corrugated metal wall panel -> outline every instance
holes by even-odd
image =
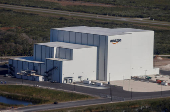
[[[93,39],[94,41],[93,34],[88,34],[88,45],[94,45]]]
[[[36,44],[34,44],[34,50],[33,59],[36,60]]]
[[[29,70],[33,70],[33,63],[31,62],[29,62]]]
[[[99,80],[105,80],[105,45],[106,41],[105,43],[106,39],[105,41],[105,36],[100,36],[99,43],[100,41],[100,44],[98,48],[99,48]]]
[[[36,48],[36,59],[37,61],[41,61],[41,55],[42,57],[41,50],[41,45],[38,45],[37,43]]]
[[[63,42],[64,38],[64,31],[60,31],[62,30],[58,31],[58,41]]]
[[[74,32],[70,32],[70,43],[76,43],[76,39],[75,38],[76,33]]]
[[[66,51],[65,56],[66,54],[66,59],[71,59],[70,52],[72,51],[69,49],[65,49]]]
[[[94,35],[94,44],[95,46],[99,46],[99,35]]]
[[[82,44],[87,45],[88,45],[88,39],[87,34],[82,34]]]
[[[18,72],[22,71],[23,67],[22,66],[22,61],[17,61],[18,63]]]
[[[46,46],[46,58],[50,58],[50,48]]]
[[[64,42],[68,42],[69,43],[70,41],[70,37],[69,34],[70,36],[69,32],[65,31],[64,32]]]
[[[82,42],[82,33],[76,33],[76,44],[81,44]]]
[[[60,48],[59,51],[59,58],[64,59],[66,59],[66,54],[65,56],[66,52],[64,48]]]
[[[45,62],[46,54],[46,46],[43,45],[42,48],[42,61]]]

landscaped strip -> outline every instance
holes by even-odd
[[[38,104],[53,103],[57,101],[58,102],[63,102],[70,101],[81,100],[94,99],[94,97],[87,95],[74,93],[72,92],[68,92],[55,90],[47,89],[36,87],[27,86],[19,85],[0,85],[0,96],[4,96],[8,98],[19,100],[32,102],[34,104]]]
[[[15,107],[13,108],[24,106],[22,105],[12,105],[8,104],[0,103],[0,110],[11,109],[9,108]]]
[[[77,17],[69,16],[57,15],[53,14],[41,13],[30,12],[28,13],[24,11],[18,11],[6,9],[1,9],[0,7],[0,32],[1,36],[0,43],[0,55],[3,56],[23,56],[27,55],[28,56],[33,55],[33,45],[36,43],[49,42],[50,33],[50,29],[52,28],[56,28],[72,26],[87,26],[113,28],[133,28],[149,30],[154,30],[155,34],[154,45],[154,53],[155,55],[160,54],[169,54],[170,52],[170,27],[164,27],[156,25],[141,24],[124,22],[116,21],[105,20],[95,19]]]
[[[100,105],[86,106],[71,108],[64,109],[60,109],[44,111],[42,112],[69,112],[67,111],[76,112],[124,112],[122,111],[127,112],[169,112],[170,110],[170,99],[169,97],[167,98],[160,98],[156,99],[142,100],[134,101],[130,101],[115,103],[104,104]]]
[[[105,15],[115,16],[124,17],[131,17],[146,18],[150,18],[151,20],[156,19],[154,20],[166,21],[170,21],[169,19],[170,17],[170,9],[169,11],[170,3],[169,4],[168,0],[164,0],[160,2],[159,2],[155,0],[151,0],[154,2],[150,2],[144,1],[146,2],[137,1],[133,1],[133,2],[129,0],[120,0],[123,2],[108,2],[108,0],[105,2],[102,3],[110,3],[114,5],[114,7],[110,7],[94,6],[84,6],[80,5],[72,6],[63,6],[55,2],[52,2],[40,0],[1,0],[0,3],[5,4],[17,5],[31,7],[45,8],[50,9],[59,10],[63,10],[75,12],[80,12],[96,14]],[[93,2],[99,2],[94,0],[93,0]]]

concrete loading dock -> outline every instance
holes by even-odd
[[[95,27],[77,26],[79,27],[52,28],[50,32],[50,42],[44,43],[38,43],[34,45],[34,56],[27,60],[24,65],[33,61],[34,65],[30,65],[29,70],[36,70],[38,74],[44,76],[46,80],[50,80],[55,81],[60,83],[64,83],[67,77],[73,77],[72,82],[76,81],[80,81],[80,76],[82,80],[96,80],[107,81],[120,80],[125,79],[129,79],[133,76],[159,74],[159,69],[153,67],[153,52],[154,32],[149,30],[145,30],[128,28],[118,28],[114,29]],[[15,61],[10,64],[16,69],[14,70],[18,72],[18,71],[27,68],[25,67],[19,67],[23,64],[19,61],[17,66]],[[12,60],[22,60],[21,58]],[[14,75],[17,73],[15,71]]]

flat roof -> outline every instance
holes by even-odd
[[[137,29],[129,28],[113,28],[115,29],[108,28],[96,27],[80,26],[73,26],[75,27],[71,27],[57,28],[51,28],[53,29],[60,30],[69,31],[76,32],[87,33],[91,34],[104,35],[109,36],[118,35],[129,34],[131,32],[141,32],[152,31],[150,30]]]
[[[58,58],[47,58],[45,59],[51,60],[64,61],[70,61],[72,60]]]
[[[87,48],[94,47],[96,46],[90,46],[77,44],[62,42],[48,42],[46,43],[35,43],[38,45],[43,45],[51,47],[59,47],[63,48],[76,49]]]
[[[43,64],[45,62],[37,61],[33,60],[33,57],[22,57],[20,58],[14,58],[11,60],[16,60],[29,62],[38,63]]]

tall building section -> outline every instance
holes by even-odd
[[[133,76],[148,75],[155,74],[159,74],[159,68],[153,68],[154,31],[137,29],[127,28],[119,28],[113,29],[97,27],[78,26],[76,27],[54,28],[50,30],[50,42],[44,43],[38,43],[34,45],[34,53],[33,57],[29,57],[10,59],[9,61],[9,65],[13,69],[9,69],[9,72],[17,77],[23,76],[27,75],[29,80],[39,80],[34,78],[29,78],[34,76],[25,72],[33,73],[40,77],[39,81],[48,80],[55,81],[61,83],[65,83],[82,80],[96,80],[109,81],[109,74],[110,76],[110,80],[122,80],[124,76],[124,79],[129,79]]]

